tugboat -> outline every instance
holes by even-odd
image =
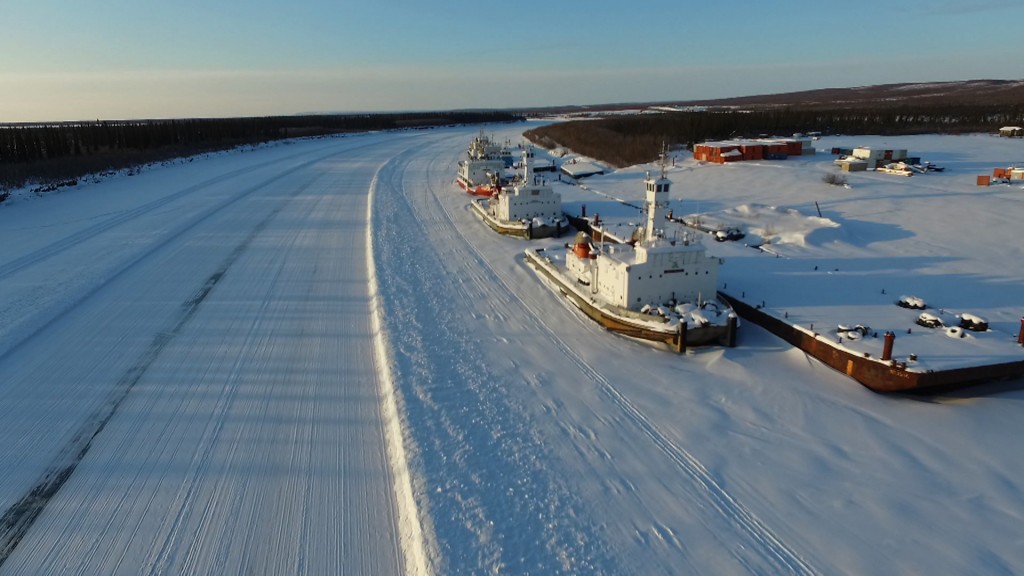
[[[563,232],[569,229],[569,222],[562,212],[561,195],[557,192],[540,177],[532,173],[533,147],[527,146],[523,149],[521,166],[523,173],[512,185],[503,188],[498,185],[489,198],[474,199],[471,206],[488,226],[501,234],[528,239],[532,239],[561,236]]]
[[[506,147],[501,146],[482,133],[470,143],[467,152],[468,158],[459,162],[456,183],[465,191],[474,195],[488,197],[501,187],[503,170],[511,163],[511,154]]]
[[[681,237],[668,238],[662,227],[666,221],[670,182],[665,176],[666,162],[662,154],[660,177],[646,177],[646,223],[634,245],[602,242],[595,245],[586,232],[578,232],[573,243],[562,248],[526,249],[525,260],[552,286],[590,317],[608,329],[635,338],[665,343],[678,352],[683,352],[687,346],[714,345],[734,346],[739,321],[732,309],[717,293],[718,268],[722,261],[707,254],[704,246],[691,231],[684,232]]]

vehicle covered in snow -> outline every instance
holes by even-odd
[[[915,296],[902,295],[896,303],[900,307],[911,309],[916,309],[923,310],[927,307],[923,299]]]
[[[734,241],[744,238],[745,234],[737,228],[730,227],[723,229],[714,231],[713,234],[715,240],[719,242]]]
[[[984,332],[989,330],[989,326],[988,321],[981,317],[968,313],[962,313],[960,316],[960,321],[959,326],[964,329],[979,332]]]

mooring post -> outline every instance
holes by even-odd
[[[733,313],[729,315],[727,322],[727,347],[736,347],[736,339],[738,323],[737,316]]]
[[[676,339],[676,350],[680,355],[686,351],[687,343],[687,332],[688,330],[686,321],[682,320],[679,324]]]

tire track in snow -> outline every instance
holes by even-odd
[[[115,385],[113,397],[75,433],[71,440],[61,451],[55,463],[42,476],[33,488],[10,507],[0,518],[0,567],[5,562],[49,502],[72,475],[79,464],[91,448],[93,440],[98,436],[113,417],[122,403],[150,366],[182,330],[227,271],[251,240],[269,221],[269,216],[239,248],[235,250],[216,272],[209,277],[199,291],[182,304],[182,312],[176,323],[169,331],[158,333],[146,351]]]
[[[18,339],[8,344],[0,336],[0,363],[6,361],[20,348],[39,334],[48,329],[65,314],[87,300],[104,287],[125,274],[139,264],[169,244],[236,203],[271,184],[284,179],[312,165],[339,154],[347,153],[375,145],[375,143],[369,143],[359,146],[323,154],[294,166],[272,176],[258,184],[250,186],[229,197],[206,212],[176,228],[151,246],[125,261],[105,278],[94,285],[85,289],[74,298],[58,304],[47,310],[48,318],[38,321],[32,330],[25,334],[19,335]],[[59,245],[59,250],[48,251],[37,259],[25,264],[20,269],[52,256],[71,246],[59,241],[52,246]],[[96,235],[111,227],[96,230]],[[76,243],[88,238],[83,237],[76,240]]]
[[[98,235],[108,231],[118,226],[218,184],[252,172],[252,166],[247,166],[208,179],[132,209],[120,212],[83,230],[79,231],[0,266],[0,280],[31,266],[41,262]],[[273,160],[259,167],[263,168],[293,160],[304,155],[304,153],[287,156]]]
[[[169,330],[158,332],[147,349],[113,386],[110,399],[93,415],[86,420],[32,487],[0,516],[0,568],[5,563],[50,501],[68,480],[90,449],[94,440],[115,415],[127,396],[162,352],[181,332],[232,265],[281,210],[290,198],[304,191],[312,182],[306,182],[284,197],[279,205],[262,219],[197,291],[181,305],[181,310],[175,323]],[[130,261],[99,285],[88,291],[70,305],[69,309],[82,303],[103,288],[158,251],[211,217],[253,193],[304,168],[340,153],[333,151],[286,170],[220,204],[212,210],[182,227],[159,243]],[[49,327],[55,319],[50,319],[25,339],[0,356],[0,361],[6,360],[18,347]]]
[[[142,573],[151,574],[166,574],[170,569],[171,556],[183,529],[184,519],[191,511],[187,504],[194,501],[194,493],[200,477],[210,461],[216,442],[224,427],[225,421],[224,417],[239,391],[238,387],[230,386],[221,389],[211,413],[211,417],[204,428],[191,464],[189,468],[192,472],[181,484],[174,499],[174,516],[159,545],[155,547],[155,558],[147,558]],[[244,242],[237,247],[218,271],[221,277],[273,218],[280,212],[280,207],[267,216]],[[254,315],[254,321],[248,329],[243,346],[247,348],[265,317],[269,301],[263,301],[259,314]],[[242,357],[238,357],[232,366],[227,379],[233,382],[241,370]],[[203,524],[208,520],[208,514],[215,508],[211,506],[203,510]],[[301,186],[297,192],[304,190],[307,186]],[[236,509],[235,514],[241,513]]]
[[[574,349],[547,326],[540,311],[526,301],[490,266],[478,247],[467,239],[456,224],[447,207],[438,200],[438,205],[448,220],[446,227],[453,230],[461,237],[458,241],[472,251],[476,264],[473,268],[490,271],[486,282],[499,285],[528,313],[537,327],[583,375],[595,382],[603,392],[622,412],[680,471],[696,487],[700,489],[699,495],[719,514],[730,523],[749,545],[736,548],[735,558],[752,573],[763,573],[766,563],[771,573],[806,575],[815,574],[815,570],[751,512],[732,496],[693,455],[674,442],[652,422],[624,395],[601,374],[586,362]],[[763,562],[755,562],[741,554],[748,549]],[[525,267],[525,262],[521,256],[516,259]]]

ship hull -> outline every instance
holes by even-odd
[[[531,225],[520,222],[503,222],[493,217],[484,206],[486,199],[478,199],[471,203],[473,210],[483,221],[488,227],[497,232],[504,235],[526,239],[536,239],[558,237],[570,229],[570,225],[565,218],[552,225]]]
[[[563,273],[544,256],[543,249],[527,249],[525,253],[525,259],[534,269],[575,306],[590,318],[610,331],[637,339],[665,344],[679,353],[691,346],[735,346],[738,323],[733,314],[725,325],[710,325],[695,327],[688,327],[684,324],[679,324],[674,327],[667,325],[663,328],[654,328],[642,322],[631,320],[628,312],[621,311],[612,306],[606,306],[587,297],[579,291]]]

